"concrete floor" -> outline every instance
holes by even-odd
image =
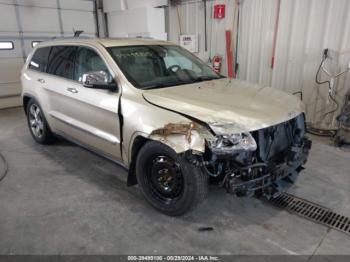
[[[219,189],[212,188],[206,202],[188,215],[178,218],[167,217],[156,211],[146,203],[137,187],[128,188],[125,184],[126,172],[120,167],[83,149],[64,141],[59,141],[51,146],[41,146],[34,143],[27,129],[24,115],[21,109],[0,110],[0,151],[7,159],[9,166],[9,174],[0,184],[0,254],[200,254],[350,254],[350,236],[341,233],[272,207],[255,198],[235,198]],[[291,193],[331,208],[335,211],[350,217],[350,149],[335,149],[328,140],[316,138],[307,167],[299,178],[296,185],[291,188]],[[213,227],[214,231],[200,231],[200,227]]]

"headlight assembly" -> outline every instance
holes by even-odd
[[[250,133],[239,133],[241,134],[222,135],[218,135],[211,143],[211,150],[215,153],[219,154],[228,153],[234,153],[240,151],[254,151],[257,149],[257,145],[255,140]]]

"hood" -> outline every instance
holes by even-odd
[[[244,81],[223,79],[193,84],[148,90],[144,91],[143,95],[146,100],[152,104],[195,118],[208,124],[212,128],[215,133],[222,132],[237,133],[244,132],[248,132],[264,128],[287,121],[295,117],[304,111],[301,101],[296,97],[292,95],[276,89],[268,87],[264,87]]]

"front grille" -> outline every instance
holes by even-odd
[[[258,154],[259,160],[263,162],[267,162],[271,161],[278,162],[283,161],[284,157],[284,153],[293,145],[305,135],[304,115],[302,114],[298,116],[298,117],[274,126],[259,130],[253,133],[253,135],[257,142],[258,146]]]
[[[285,193],[283,193],[277,197],[270,199],[270,202],[277,207],[285,209],[290,212],[298,215],[308,219],[314,222],[324,225],[350,235],[350,218],[336,213],[327,208],[298,197]]]

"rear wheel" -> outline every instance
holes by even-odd
[[[207,176],[202,173],[200,169],[190,164],[186,158],[177,154],[174,150],[159,142],[152,141],[147,143],[140,151],[137,158],[136,167],[136,173],[138,182],[145,197],[150,204],[154,207],[167,215],[176,216],[184,214],[201,202],[205,197],[207,193]]]
[[[33,99],[28,102],[26,113],[27,111],[27,116],[28,126],[32,136],[37,143],[44,144],[48,144],[52,142],[53,140],[53,136],[45,118],[42,110],[38,103]]]

